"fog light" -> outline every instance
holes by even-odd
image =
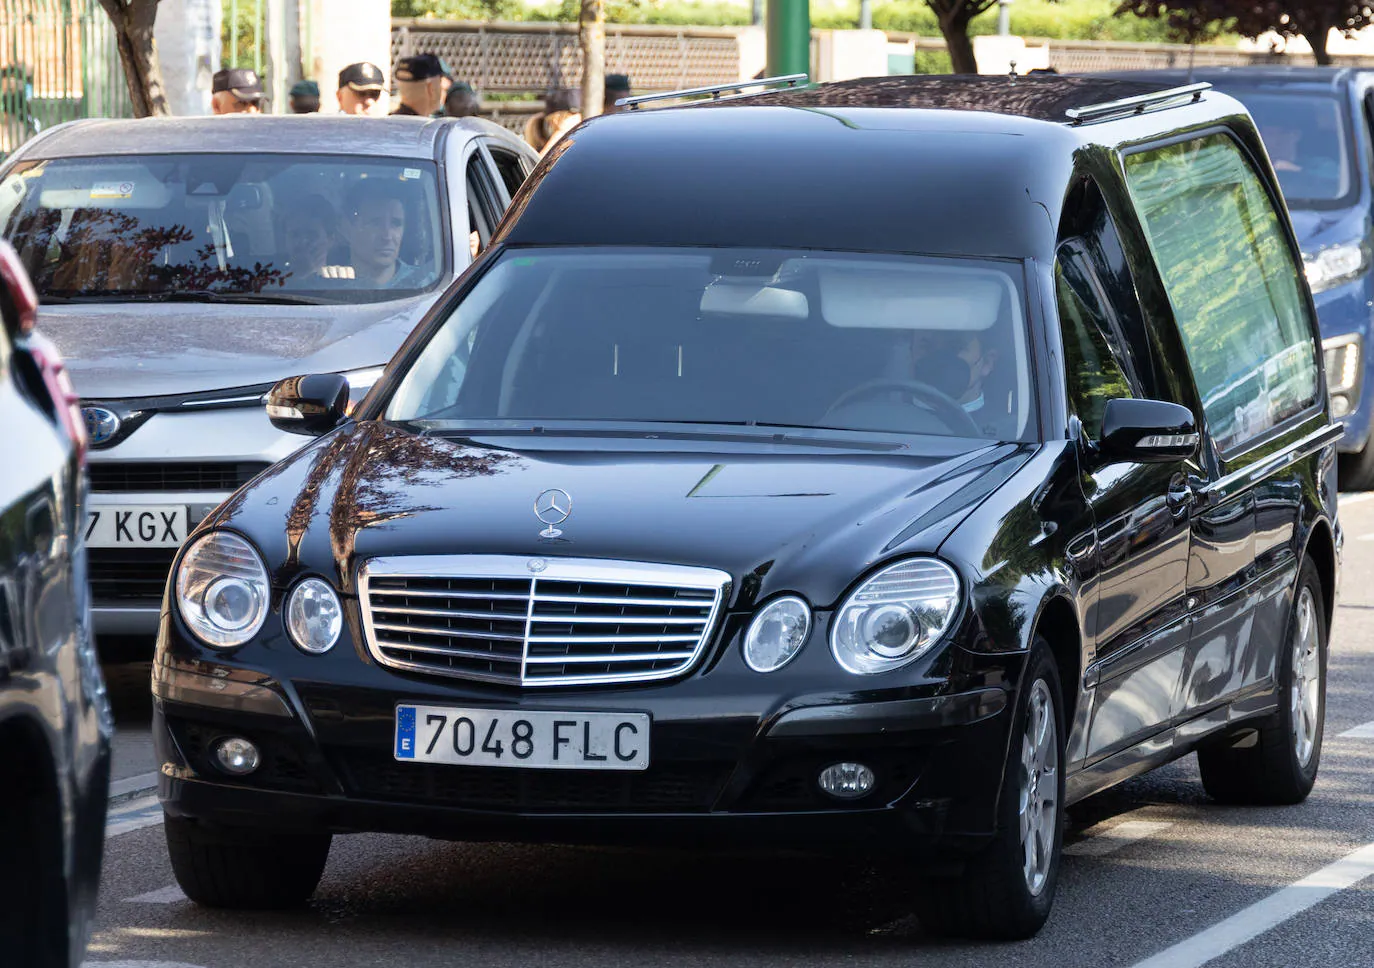
[[[841,762],[826,767],[819,774],[818,783],[822,790],[829,795],[841,799],[855,799],[867,795],[873,788],[875,781],[875,775],[872,770],[863,764],[851,762]]]
[[[1331,400],[1331,408],[1332,416],[1338,418],[1343,417],[1349,414],[1351,410],[1349,398],[1342,394],[1333,394]]]
[[[254,743],[242,737],[229,737],[218,741],[215,745],[215,757],[220,768],[233,775],[246,775],[256,770],[260,763],[260,754]]]

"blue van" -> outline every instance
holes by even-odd
[[[1241,101],[1255,120],[1275,168],[1303,255],[1306,273],[1319,316],[1333,416],[1345,426],[1340,467],[1341,487],[1348,490],[1374,489],[1374,441],[1370,441],[1374,412],[1374,395],[1361,392],[1374,376],[1370,363],[1371,321],[1374,317],[1374,275],[1371,271],[1371,247],[1374,243],[1374,175],[1371,171],[1371,154],[1374,150],[1374,70],[1270,66],[1216,67],[1112,74],[1182,84],[1202,80]]]

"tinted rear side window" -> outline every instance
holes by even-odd
[[[1255,437],[1309,406],[1317,395],[1317,377],[1313,331],[1296,264],[1271,199],[1237,144],[1227,135],[1216,134],[1127,156],[1126,177],[1162,276],[1183,339],[1210,430],[1222,451]]]

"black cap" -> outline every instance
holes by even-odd
[[[384,76],[380,68],[369,62],[359,62],[346,66],[339,74],[339,89],[346,87],[358,92],[383,90],[385,86]]]
[[[420,81],[442,76],[451,76],[446,66],[440,58],[431,53],[427,53],[401,58],[397,63],[393,73],[394,79],[402,81]]]
[[[263,95],[261,80],[254,70],[243,68],[233,68],[219,71],[212,78],[212,94],[228,90],[240,101],[249,102],[261,99]]]
[[[604,89],[608,91],[621,91],[628,92],[631,88],[629,75],[625,74],[614,73],[605,75],[604,84]]]
[[[294,84],[289,91],[289,96],[294,97],[312,97],[318,99],[320,95],[320,91],[317,83],[312,80],[301,80]]]

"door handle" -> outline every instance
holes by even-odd
[[[1166,495],[1166,502],[1170,510],[1178,514],[1189,509],[1196,499],[1196,493],[1188,481],[1180,476],[1171,480]]]

